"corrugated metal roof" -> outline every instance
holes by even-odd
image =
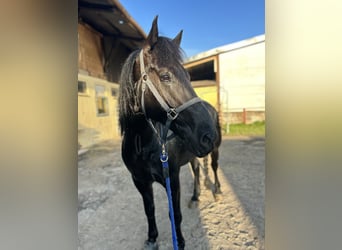
[[[78,16],[80,21],[86,23],[99,32],[105,36],[116,37],[114,38],[120,39],[123,44],[129,48],[134,49],[140,47],[141,43],[146,39],[146,34],[136,22],[128,13],[120,3],[119,1],[115,0],[78,0]]]

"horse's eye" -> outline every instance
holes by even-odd
[[[162,73],[160,76],[160,81],[165,82],[170,82],[171,81],[171,77],[169,73]]]

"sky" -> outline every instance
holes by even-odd
[[[120,0],[120,2],[133,18],[147,34],[150,30],[152,22],[155,16],[158,15],[158,21],[159,35],[174,38],[180,30],[183,30],[183,34],[181,46],[185,52],[185,56],[189,57],[214,48],[260,35],[265,33],[265,0],[173,0],[168,1],[158,0]]]

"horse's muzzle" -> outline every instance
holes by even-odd
[[[211,132],[205,132],[200,138],[199,143],[199,147],[200,145],[198,152],[199,153],[198,157],[203,157],[210,153],[213,149],[214,148],[214,144],[216,137],[215,139],[215,134]]]

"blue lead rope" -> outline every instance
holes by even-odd
[[[168,200],[169,210],[171,222],[172,237],[173,245],[174,250],[178,250],[177,238],[176,231],[173,206],[172,198],[170,181],[169,172],[168,160],[168,156],[165,150],[165,145],[162,145],[162,154],[160,155],[160,159],[162,163],[163,169],[163,173],[166,183],[166,187]]]

